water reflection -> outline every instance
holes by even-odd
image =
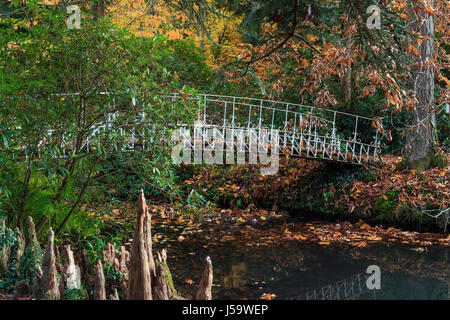
[[[211,245],[199,242],[187,241],[174,244],[169,250],[169,263],[174,275],[175,285],[182,295],[195,297],[196,286],[187,284],[186,279],[193,279],[195,284],[199,284],[202,268],[201,259],[207,255],[211,256],[214,268],[214,277],[213,298],[218,299],[257,299],[264,293],[274,293],[277,299],[431,299],[449,299],[449,291],[448,248],[430,248],[425,252],[415,252],[410,247],[386,246],[364,248],[324,247],[310,244],[286,243],[269,247],[247,247],[237,243],[232,243]],[[374,264],[379,265],[381,269],[381,290],[368,290],[366,284],[367,274],[365,273],[368,266]]]
[[[225,275],[222,277],[223,287],[226,289],[231,289],[238,288],[242,287],[246,285],[248,276],[247,273],[248,270],[245,262],[240,262],[231,265],[231,270],[229,274]]]
[[[309,291],[301,295],[294,297],[289,298],[295,300],[350,300],[357,299],[367,292],[371,291],[366,284],[367,279],[369,275],[365,273],[358,273],[350,277],[317,289]]]

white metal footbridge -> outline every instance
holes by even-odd
[[[196,114],[196,120],[191,123],[183,123],[169,124],[167,130],[191,131],[192,140],[183,139],[185,147],[192,150],[201,149],[214,150],[218,143],[225,143],[227,148],[233,148],[245,152],[251,152],[256,140],[256,149],[305,158],[359,164],[380,162],[380,135],[371,118],[333,110],[317,108],[299,104],[261,99],[207,94],[185,94],[175,93],[162,98],[172,105],[173,112],[177,112],[177,103],[189,103]],[[137,112],[133,123],[119,123],[120,113],[114,107],[108,108],[103,117],[89,128],[84,129],[84,136],[80,142],[79,131],[49,130],[39,143],[39,146],[52,145],[57,146],[58,152],[55,156],[67,157],[76,149],[79,153],[93,151],[109,140],[104,138],[113,134],[120,137],[122,142],[117,151],[131,151],[137,149],[148,149],[160,140],[153,135],[150,130],[141,130],[143,123],[151,127],[152,120],[145,111],[148,106],[142,105],[142,111]],[[139,106],[139,97],[130,97],[129,105]],[[111,93],[99,93],[103,95],[114,95]]]
[[[282,154],[301,157],[359,164],[379,162],[381,153],[379,134],[370,118],[329,109],[321,109],[305,105],[261,99],[204,94],[196,96],[187,96],[198,105],[197,120],[196,125],[188,125],[188,130],[193,132],[193,139],[185,142],[185,148],[195,150],[196,148],[214,150],[217,143],[225,143],[227,149],[236,149],[247,153],[252,151],[252,142],[257,142],[255,148],[276,151]],[[180,99],[186,99],[178,94],[170,96],[173,103]]]

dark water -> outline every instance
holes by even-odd
[[[331,246],[327,247],[295,242],[290,242],[273,246],[255,247],[248,247],[239,243],[232,243],[209,245],[205,242],[187,241],[172,243],[168,250],[168,263],[173,275],[176,289],[185,297],[194,297],[203,269],[202,259],[209,254],[213,262],[214,274],[213,299],[258,299],[264,294],[276,294],[275,299],[431,299],[435,300],[450,299],[450,278],[448,266],[449,248],[429,248],[424,252],[416,252],[413,247],[393,246],[374,246],[366,248],[355,248]],[[366,285],[366,268],[371,265],[379,265],[381,272],[381,290],[369,290]],[[186,280],[192,280],[194,284],[188,284]]]

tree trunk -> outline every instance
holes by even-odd
[[[0,251],[0,276],[5,275],[8,273],[8,262],[10,251],[9,245],[5,245]]]
[[[28,216],[28,226],[25,238],[26,239],[25,243],[26,243],[25,249],[21,252],[22,256],[19,263],[19,270],[16,274],[27,277],[31,279],[36,278],[36,290],[40,291],[40,287],[41,271],[41,264],[42,250],[38,241],[33,220],[31,216]],[[45,256],[44,259],[45,262]]]
[[[56,264],[56,269],[57,271],[61,276],[59,284],[59,286],[60,300],[64,300],[65,293],[63,292],[65,291],[66,277],[64,273],[64,269],[62,263],[61,264],[62,261],[59,248],[56,244],[55,246]]]
[[[160,262],[157,267],[156,274],[155,284],[153,289],[154,299],[155,300],[169,300],[169,294],[167,290],[167,286],[166,283],[167,283],[164,272],[164,266]]]
[[[156,276],[156,269],[153,255],[152,250],[152,246],[151,225],[151,218],[144,198],[145,210],[145,218],[146,216],[144,227],[144,233],[146,236],[146,240],[145,245],[149,262],[149,266],[151,274],[152,280],[154,280]]]
[[[117,290],[117,289],[114,288],[113,290],[113,294],[110,295],[110,300],[120,300]]]
[[[122,293],[122,297],[124,300],[128,296],[127,291],[128,293],[128,284],[129,280],[128,273],[129,275],[130,257],[130,253],[126,250],[124,246],[121,246],[120,251],[119,270],[123,275],[122,283],[121,284]]]
[[[203,274],[199,286],[196,297],[196,300],[212,300],[212,294],[213,272],[212,263],[210,257],[208,256],[205,260],[205,265]]]
[[[75,263],[73,253],[70,247],[70,245],[66,245],[64,248],[66,253],[66,259],[64,267],[64,273],[66,284],[66,288],[71,290],[75,289],[79,290],[81,287],[81,273],[80,269]]]
[[[27,221],[28,225],[26,241],[26,245],[29,246],[40,249],[40,246],[39,242],[37,238],[37,234],[35,229],[35,225],[32,217],[30,216],[28,216],[28,220]]]
[[[19,228],[17,226],[15,230],[16,231],[17,237],[17,244],[12,248],[11,249],[11,255],[15,261],[15,265],[16,275],[20,275],[20,264],[21,258],[24,252],[25,246],[25,240],[24,240]]]
[[[102,264],[100,260],[98,260],[97,263],[95,270],[94,292],[94,300],[106,300],[105,281]]]
[[[119,268],[120,272],[124,273],[124,277],[128,282],[128,270],[130,263],[130,255],[128,251],[126,250],[124,246],[121,246],[120,249],[121,254],[120,252]]]
[[[56,261],[54,245],[54,234],[51,228],[49,230],[48,242],[42,266],[42,277],[40,283],[40,289],[42,294],[42,298],[48,300],[59,300],[60,296],[59,286],[58,284],[56,266]]]
[[[81,274],[82,274],[81,276],[82,280],[89,272],[90,264],[88,259],[86,250],[84,250],[82,251],[81,262],[82,269]]]
[[[94,2],[92,5],[92,7],[93,19],[96,20],[105,16],[105,5],[104,0],[94,0]]]
[[[175,292],[173,286],[173,282],[171,274],[167,264],[167,254],[165,249],[161,250],[163,251],[157,253],[157,261],[156,276],[155,283],[153,289],[153,295],[155,300],[168,300],[174,296]]]
[[[434,84],[434,75],[432,63],[433,59],[433,42],[434,32],[433,17],[425,10],[415,10],[422,5],[420,0],[410,0],[408,3],[408,19],[410,31],[422,38],[421,40],[411,39],[411,44],[418,50],[410,50],[410,57],[414,64],[411,68],[411,86],[417,100],[416,106],[411,112],[413,119],[412,128],[407,132],[406,139],[406,144],[404,150],[405,158],[409,167],[421,171],[426,170],[430,165],[434,152],[434,117],[433,106]],[[432,7],[434,1],[430,0],[428,4]]]
[[[133,240],[131,256],[131,260],[129,273],[128,294],[128,300],[152,300],[151,279],[151,271],[149,262],[147,236],[144,232],[144,226],[146,222],[146,205],[143,190],[140,190],[139,207],[137,218],[136,228]]]
[[[114,266],[113,267],[115,271],[119,271],[120,269],[120,263],[118,258],[116,258],[117,251],[111,243],[107,243],[105,249],[102,254],[103,256],[103,262],[105,266],[108,265]]]
[[[7,244],[3,247],[4,248],[0,247],[0,276],[7,273],[8,271],[8,258],[9,260],[10,249],[8,244]],[[0,238],[5,232],[6,234],[6,229],[5,222],[4,220],[0,218]]]
[[[349,108],[351,106],[352,92],[352,68],[351,63],[344,73],[341,79],[342,93],[342,97]],[[349,30],[352,24],[350,20],[349,16],[347,16],[343,26],[343,36],[342,41],[344,48],[347,48],[347,50],[351,50],[351,46],[352,38],[351,33]]]

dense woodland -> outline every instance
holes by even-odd
[[[448,225],[450,214],[450,113],[450,5],[446,0],[255,0],[76,0],[0,0],[0,298],[51,299],[189,299],[176,291],[171,275],[168,242],[180,243],[207,233],[209,241],[243,240],[246,245],[263,242],[299,241],[323,246],[336,245],[359,247],[396,242],[420,246],[449,246]],[[381,138],[382,158],[375,164],[355,165],[281,156],[278,174],[261,176],[260,165],[173,164],[170,139],[175,123],[194,123],[198,109],[185,97],[205,93],[282,101],[355,114],[372,119],[371,126]],[[189,271],[200,280],[190,299],[212,299],[214,256],[198,258],[198,269]],[[139,130],[149,138],[149,147],[123,153],[124,139],[116,132],[129,126],[143,111],[149,121],[140,124]],[[102,143],[85,146],[86,139],[109,114],[118,115],[102,136]],[[313,227],[302,222],[293,227],[282,223],[290,217],[322,222],[326,227]],[[70,26],[77,18],[69,6],[80,8],[79,28]],[[174,103],[166,97],[174,93],[182,97]],[[73,142],[69,147],[61,142],[69,136]]]

